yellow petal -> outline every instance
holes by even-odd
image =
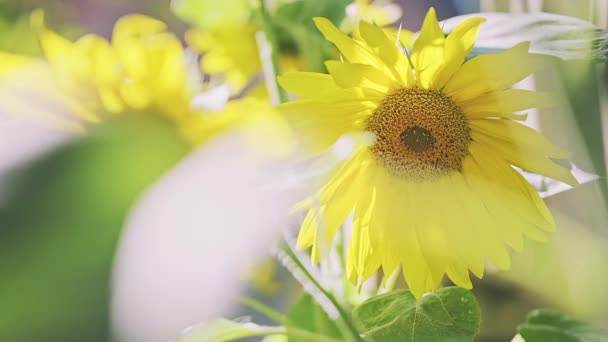
[[[352,157],[353,163],[353,170],[350,174],[334,184],[329,194],[325,194],[321,193],[320,197],[324,198],[322,206],[318,209],[314,208],[314,202],[312,210],[318,210],[320,221],[317,222],[317,228],[315,236],[315,241],[311,255],[313,262],[317,263],[327,255],[337,231],[348,216],[353,211],[359,194],[363,191],[362,187],[363,177],[361,176],[366,170],[370,162],[362,163],[362,154],[360,153]]]
[[[121,17],[115,24],[112,35],[113,42],[119,42],[121,41],[139,37],[143,35],[149,35],[163,32],[167,30],[167,25],[162,21],[140,14],[132,14]]]
[[[447,190],[445,179],[441,179],[436,182],[423,183],[410,185],[410,192],[415,195],[415,203],[412,207],[413,212],[409,212],[410,222],[414,225],[416,233],[422,253],[430,269],[434,283],[438,286],[449,262],[450,255],[448,236],[445,229],[452,223],[446,217],[435,210],[444,206],[440,204],[445,200],[444,193]]]
[[[386,94],[391,92],[400,85],[387,77],[381,71],[374,67],[369,65],[352,63],[344,63],[337,61],[329,61],[325,63],[327,68],[337,85],[344,88],[359,87],[372,89]]]
[[[319,193],[306,200],[304,204],[308,210],[301,227],[298,237],[297,244],[299,248],[306,248],[314,245],[317,232],[319,228],[319,223],[324,219],[322,215],[326,209],[324,205],[327,201],[331,200],[342,187],[355,179],[359,171],[360,164],[362,160],[362,154],[356,152],[352,157],[343,162],[336,171],[323,188],[319,190]]]
[[[0,76],[4,75],[19,69],[25,66],[30,65],[36,61],[34,59],[26,56],[18,55],[0,51]]]
[[[490,120],[472,120],[470,123],[472,139],[493,149],[497,153],[514,165],[531,172],[547,176],[571,185],[575,185],[578,183],[569,170],[553,162],[550,158],[563,159],[570,157],[568,153],[556,147],[539,133],[529,127],[507,120]]]
[[[214,41],[213,36],[209,33],[205,31],[197,30],[188,30],[185,34],[184,38],[188,45],[199,51],[206,51],[212,47]]]
[[[546,225],[538,225],[537,227],[549,232],[555,231],[556,224],[554,219],[546,204],[539,194],[521,174],[517,173],[516,175],[519,180],[519,185],[521,189],[524,189],[528,196],[528,199],[533,203],[540,214],[548,224]]]
[[[374,264],[381,263],[387,277],[401,262],[398,256],[391,258],[394,262],[390,264],[384,262],[387,258],[382,256],[392,252],[395,249],[386,248],[387,244],[385,242],[391,237],[386,234],[390,232],[387,228],[391,221],[391,213],[394,199],[396,194],[391,186],[393,180],[388,177],[385,171],[377,168],[373,187],[375,192],[374,205],[373,211],[370,214],[368,231],[370,232],[369,237],[372,253],[371,259],[374,259]]]
[[[257,44],[255,38],[257,28],[253,25],[233,23],[215,27],[210,31],[203,32],[199,31],[191,31],[187,33],[186,38],[189,43],[197,50],[204,53],[201,61],[201,65],[205,73],[213,75],[217,74],[221,74],[236,92],[240,91],[256,74],[261,72],[261,63]]]
[[[494,178],[499,177],[492,174],[488,174],[489,170],[483,168],[472,158],[466,158],[463,162],[463,174],[466,180],[466,190],[460,193],[468,194],[463,210],[463,215],[469,215],[469,228],[473,230],[479,241],[477,245],[470,248],[479,248],[486,257],[498,268],[504,270],[510,268],[510,257],[504,246],[503,225],[497,224],[499,217],[495,210],[510,203],[507,199],[518,198],[516,193],[511,189],[503,187],[502,183],[498,183]],[[518,202],[514,207],[505,206],[510,210],[510,215],[518,215],[520,207],[529,210],[531,209]],[[500,170],[503,172],[514,171],[506,164],[506,170]],[[510,220],[511,225],[518,221]],[[507,230],[512,228],[507,226]]]
[[[472,285],[469,274],[468,268],[465,264],[457,262],[453,262],[446,267],[446,273],[451,280],[458,286],[467,289],[472,289]]]
[[[518,220],[532,224],[537,227],[541,227],[551,230],[555,224],[550,214],[545,210],[539,210],[540,205],[538,197],[534,197],[522,176],[515,170],[492,148],[474,141],[470,145],[471,158],[466,158],[463,162],[463,172],[469,181],[473,181],[477,184],[484,185],[477,188],[482,190],[477,191],[483,196],[488,196],[484,201],[490,203],[501,204],[513,216],[512,220]]]
[[[484,232],[478,232],[480,226],[479,219],[472,219],[474,215],[486,216],[486,212],[476,212],[480,205],[476,194],[466,187],[466,182],[460,173],[455,172],[445,177],[443,181],[445,189],[449,189],[449,191],[443,191],[443,195],[440,197],[441,203],[436,203],[436,206],[441,208],[442,214],[445,217],[444,226],[449,243],[447,247],[450,255],[448,266],[452,265],[462,265],[467,267],[479,278],[483,277],[484,267],[484,262],[487,254],[484,247],[480,246],[480,237],[491,235]],[[463,284],[468,283],[461,278],[459,281]],[[449,273],[448,276],[452,277]]]
[[[447,83],[443,89],[444,93],[449,96],[458,103],[473,99],[485,93],[498,90],[503,90],[509,88],[535,71],[545,63],[547,57],[528,53],[530,42],[523,42],[503,52],[477,56],[464,63]]]
[[[327,93],[335,91],[339,89],[330,75],[326,74],[310,72],[291,72],[277,77],[280,84],[284,89],[293,94],[305,98],[310,98],[325,97]]]
[[[113,113],[120,113],[125,109],[125,105],[120,96],[116,93],[115,89],[104,87],[98,88],[98,94],[103,106],[108,112]]]
[[[399,30],[392,28],[383,28],[383,31],[388,35],[389,39],[402,47],[412,49],[414,40],[415,33],[411,31],[403,29]]]
[[[298,136],[309,150],[310,154],[316,154],[326,150],[330,146],[342,135],[349,132],[361,131],[365,130],[365,121],[378,104],[372,101],[358,98],[350,92],[334,93],[324,101],[316,100],[303,100],[282,104],[278,108],[292,124]]]
[[[522,231],[529,227],[533,227],[532,219],[525,220],[519,216],[518,206],[509,206],[510,201],[519,197],[510,193],[505,193],[501,183],[494,179],[492,175],[484,174],[487,170],[478,166],[472,157],[468,157],[465,162],[468,167],[463,171],[464,177],[460,176],[464,181],[457,182],[454,191],[461,198],[466,198],[461,205],[456,205],[456,209],[460,211],[460,215],[467,217],[469,228],[460,229],[470,234],[469,239],[465,244],[468,248],[477,249],[480,254],[474,259],[466,259],[471,270],[476,276],[481,277],[484,265],[475,263],[488,258],[498,267],[505,269],[509,267],[510,259],[505,249],[505,243],[518,250],[523,249],[523,238]],[[523,209],[530,211],[534,209],[529,206]],[[537,213],[532,211],[532,215],[537,219]],[[510,168],[507,164],[503,162],[506,168]],[[465,220],[460,223],[467,225]],[[468,255],[464,251],[463,255]]]
[[[153,94],[150,94],[145,84],[137,83],[129,83],[127,84],[123,84],[120,88],[120,94],[122,98],[129,107],[139,110],[147,107],[151,103]]]
[[[490,119],[485,120],[475,120],[469,123],[473,132],[476,132],[499,139],[503,143],[515,145],[519,153],[537,153],[547,157],[561,159],[570,158],[570,153],[557,147],[540,133],[533,129],[525,125],[510,120]]]
[[[414,85],[414,78],[410,64],[406,56],[398,47],[396,42],[390,39],[384,31],[375,25],[364,22],[360,22],[359,31],[362,39],[371,47],[375,49],[376,52],[388,70],[392,74],[392,78],[398,81],[402,87],[409,87]]]
[[[31,25],[33,30],[38,34],[38,38],[40,42],[41,48],[45,56],[50,60],[59,60],[63,58],[67,55],[72,52],[73,45],[70,41],[56,33],[46,28],[44,17],[44,12],[41,10],[36,10],[32,12],[30,20]]]
[[[152,60],[146,56],[146,52],[143,46],[135,41],[123,41],[121,43],[113,42],[113,44],[118,55],[122,69],[127,77],[132,80],[145,78],[149,73],[152,68],[151,66]]]
[[[159,47],[161,48],[161,52],[159,52],[160,64],[156,70],[153,70],[152,76],[155,77],[155,84],[158,93],[170,96],[175,93],[177,93],[186,88],[187,81],[186,78],[186,73],[185,58],[181,44],[177,38],[173,36],[165,36],[162,42],[159,42]]]
[[[549,106],[555,103],[551,94],[543,92],[519,89],[509,89],[490,92],[468,101],[457,104],[469,118],[474,118],[492,116],[491,114],[511,113],[531,108],[540,108]]]
[[[432,89],[441,89],[454,74],[463,63],[468,54],[470,53],[474,46],[481,24],[485,22],[485,19],[480,17],[474,17],[466,20],[461,23],[449,34],[445,40],[444,55],[444,64],[441,69],[437,78],[432,85]]]
[[[375,202],[377,197],[377,193],[374,184],[374,176],[376,167],[372,167],[366,174],[360,176],[364,178],[361,184],[361,191],[355,207],[354,216],[352,227],[352,234],[349,245],[347,258],[346,269],[350,279],[357,279],[360,277],[362,282],[366,280],[380,267],[381,259],[375,256],[372,249],[371,236],[374,232],[370,232],[370,219],[373,212],[376,208]],[[353,277],[354,273],[358,277]]]
[[[497,237],[519,252],[523,249],[523,235],[538,241],[546,240],[546,236],[542,230],[549,231],[554,229],[555,223],[536,191],[530,191],[531,187],[525,179],[505,162],[494,156],[490,150],[484,148],[476,143],[472,143],[471,151],[472,155],[463,161],[463,172],[469,185],[484,203],[479,207],[486,213],[490,215],[486,221],[486,228],[494,230],[493,236]]]
[[[415,69],[418,85],[424,89],[431,89],[433,84],[444,61],[444,48],[445,36],[438,22],[434,8],[431,7],[427,13],[422,26],[420,34],[414,43],[411,59]]]
[[[317,17],[313,19],[317,27],[326,39],[334,44],[348,62],[355,63],[366,64],[374,66],[382,65],[380,58],[374,53],[367,48],[365,46],[362,42],[352,39],[333,25],[327,18]]]
[[[84,79],[93,79],[101,84],[106,84],[117,83],[121,81],[120,67],[117,56],[108,41],[102,37],[90,34],[82,37],[74,44],[76,54],[74,59],[78,62],[81,61],[86,63],[87,69],[83,70],[80,76]]]
[[[384,245],[386,249],[385,259],[383,263],[388,269],[393,268],[395,258],[403,265],[403,273],[409,288],[416,297],[420,298],[423,293],[432,291],[437,288],[443,274],[444,269],[433,255],[424,250],[429,239],[421,239],[420,230],[428,227],[425,216],[420,210],[420,206],[417,201],[420,191],[410,184],[402,182],[386,184],[387,188],[391,185],[393,194],[390,214],[384,236]]]
[[[225,72],[233,67],[233,64],[231,60],[225,58],[224,54],[219,51],[212,51],[207,53],[201,61],[201,66],[204,72],[212,74]]]

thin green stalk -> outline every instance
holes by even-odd
[[[315,279],[301,262],[289,245],[288,243],[284,243],[282,249],[291,260],[306,277],[323,295],[334,307],[339,314],[340,318],[337,322],[341,331],[349,341],[363,342],[362,338],[348,315],[332,294],[323,288],[319,282]]]
[[[338,230],[338,237],[339,239],[336,248],[338,255],[341,268],[344,270],[346,269],[346,250],[345,241],[344,230],[343,228]]]
[[[398,279],[401,273],[401,266],[399,266],[389,275],[384,275],[387,277],[384,281],[384,286],[379,287],[378,290],[377,294],[380,294],[387,293],[393,290]]]
[[[285,315],[263,303],[247,296],[244,296],[240,298],[241,303],[250,308],[266,316],[277,323],[284,325],[288,324],[287,323],[287,318]]]
[[[344,225],[338,231],[338,242],[336,245],[336,251],[338,256],[340,267],[343,271],[340,277],[341,278],[342,288],[344,289],[344,293],[348,292],[349,281],[348,276],[345,271],[346,269],[346,262],[347,264],[346,257],[347,257],[346,252]]]
[[[277,82],[277,77],[280,73],[279,58],[279,48],[276,36],[272,26],[270,17],[265,4],[265,0],[260,0],[258,9],[263,31],[267,45],[267,47],[270,51],[270,58],[272,75],[265,73],[265,77],[270,77],[272,80],[265,80],[274,84],[274,92],[277,96],[278,103],[283,103],[287,101],[287,97],[284,91]],[[267,63],[267,60],[262,59],[262,63]]]
[[[339,340],[323,335],[319,334],[290,325],[286,316],[261,302],[249,297],[244,296],[240,298],[241,303],[254,310],[266,316],[275,322],[280,324],[286,328],[285,334],[291,335],[307,341],[332,342],[340,342]]]
[[[287,328],[288,334],[299,338],[302,340],[307,341],[330,342],[339,342],[341,341],[324,335],[319,334],[302,329],[289,326]]]

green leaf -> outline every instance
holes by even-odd
[[[370,298],[354,309],[354,319],[358,324],[366,341],[472,341],[479,329],[480,321],[480,311],[479,306],[474,296],[470,291],[456,287],[447,287],[428,294],[417,301],[410,291],[398,290]]]
[[[526,322],[517,328],[518,333],[524,338],[526,342],[603,342],[608,341],[608,331],[594,328],[588,322],[579,321],[565,315],[558,311],[545,309],[530,311]]]
[[[292,333],[293,328],[299,328],[297,329],[317,333],[324,336],[340,339],[341,335],[336,323],[328,317],[327,313],[317,304],[311,296],[305,293],[298,300],[291,309],[288,315],[287,331],[289,340],[291,342],[304,342],[309,341],[296,334]]]
[[[526,40],[531,42],[530,52],[539,53],[558,57],[565,60],[584,59],[606,60],[608,56],[608,37],[597,27],[586,21],[576,18],[549,13],[476,13],[453,17],[442,22],[441,24],[445,32],[450,32],[460,23],[464,20],[471,17],[484,17],[487,21],[483,24],[476,42],[476,48],[495,49],[506,49]]]
[[[606,177],[606,171],[605,148],[603,143],[602,112],[601,107],[602,95],[600,82],[602,82],[601,78],[597,76],[599,71],[594,64],[586,61],[569,61],[558,63],[561,79],[568,102],[571,109],[572,117],[578,127],[584,148],[583,152],[579,150],[572,151],[572,160],[584,170]],[[551,78],[548,82],[555,81]]]
[[[247,23],[251,15],[251,10],[247,0],[224,0],[220,1],[210,0],[171,0],[171,7],[174,13],[183,20],[199,28],[206,29],[212,29],[219,26],[230,25],[241,25]]]
[[[10,176],[6,181],[13,189],[0,207],[0,330],[0,341],[107,341],[111,339],[110,323],[111,273],[114,254],[125,218],[134,202],[143,191],[183,157],[189,148],[180,141],[174,128],[161,120],[131,119],[116,119],[110,123],[98,126],[96,132],[57,150]]]
[[[259,325],[249,322],[239,322],[223,319],[219,319],[206,324],[200,324],[187,329],[177,340],[177,342],[221,342],[232,341],[243,338],[281,334],[285,334],[285,328],[281,326],[265,326]]]

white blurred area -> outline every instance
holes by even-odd
[[[250,281],[247,277],[276,241],[287,213],[294,202],[311,191],[297,174],[291,174],[294,165],[291,160],[267,162],[249,158],[255,152],[240,132],[235,131],[217,138],[185,159],[147,191],[134,206],[125,227],[115,260],[112,312],[113,327],[119,341],[168,341],[189,326],[228,314],[234,307],[235,301]],[[605,235],[600,228],[607,221],[604,210],[606,206],[596,184],[588,184],[578,189],[562,193],[567,187],[556,192],[547,200],[556,213],[560,224],[555,240],[555,250],[549,250],[570,263],[550,265],[539,263],[549,273],[558,268],[564,283],[557,283],[553,273],[543,279],[539,269],[530,267],[531,258],[522,259],[521,264],[515,264],[513,282],[528,280],[526,286],[553,284],[557,290],[547,294],[556,303],[564,295],[588,306],[582,308],[587,315],[604,313],[602,292],[584,292],[589,281],[602,285],[608,284],[608,275],[603,271],[605,252]],[[8,109],[19,108],[35,119],[41,108],[69,115],[69,109],[60,105],[50,87],[35,94],[27,93],[33,89],[44,89],[49,75],[34,66],[7,78],[0,78],[0,174],[25,163],[49,151],[73,137],[76,131],[57,126],[52,129],[36,120],[14,120],[8,117]],[[566,115],[543,117],[536,111],[529,111],[529,125],[550,132],[554,127],[547,122],[561,122],[568,130],[557,143],[565,146],[565,137],[580,142],[574,125],[566,124]],[[342,139],[334,146],[333,154],[339,159],[346,158],[352,152],[354,141]],[[536,89],[536,84],[530,77],[519,85],[525,89]],[[583,260],[593,260],[595,255],[596,271],[583,264]],[[26,80],[36,82],[36,87],[28,87],[22,83]],[[565,104],[559,107],[566,111],[569,107]],[[591,254],[583,257],[581,251]]]
[[[2,123],[0,126],[0,136],[2,136],[0,144],[0,173],[2,173],[24,164],[49,151],[70,139],[64,132],[54,131],[49,131],[48,128],[40,127],[30,124],[0,119]]]
[[[35,62],[0,77],[0,175],[28,162],[68,141],[82,132],[82,127],[76,123],[80,122],[65,103],[64,98],[58,92],[48,68],[41,62]]]
[[[117,340],[140,342],[168,341],[188,327],[229,313],[251,279],[252,270],[269,252],[280,236],[279,232],[290,209],[309,189],[305,188],[306,180],[316,175],[303,174],[292,160],[303,160],[291,154],[279,160],[275,155],[277,148],[268,148],[270,155],[264,155],[259,143],[251,142],[256,136],[265,142],[270,139],[256,127],[249,129],[245,126],[217,137],[191,154],[144,193],[136,203],[125,225],[115,258],[113,281],[112,321]],[[85,132],[81,122],[58,92],[52,77],[45,65],[35,63],[0,78],[0,175],[19,168]],[[0,187],[0,196],[4,187],[11,185],[2,183]]]
[[[242,132],[234,131],[217,138],[190,155],[145,193],[133,209],[122,236],[115,261],[112,315],[115,332],[120,341],[167,341],[189,326],[228,314],[239,295],[250,281],[247,276],[275,243],[290,208],[305,190],[299,182],[281,181],[293,166],[289,160],[268,162],[252,161],[251,156],[255,153]]]

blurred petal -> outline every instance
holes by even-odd
[[[32,63],[33,59],[25,56],[17,55],[4,52],[0,50],[0,76],[5,75],[20,68]]]
[[[476,48],[487,49],[505,49],[522,42],[530,42],[530,52],[555,56],[567,60],[577,59],[602,58],[602,44],[597,44],[601,31],[589,21],[579,18],[551,13],[533,11],[529,13],[479,13],[456,16],[445,20],[440,23],[446,33],[452,31],[454,27],[472,16],[486,18],[487,22],[480,34],[475,44]]]
[[[278,174],[269,170],[288,166],[288,162],[266,163],[251,161],[254,152],[246,136],[232,132],[210,142],[186,159],[147,192],[133,210],[119,248],[114,274],[113,320],[118,339],[128,341],[166,341],[187,326],[225,314],[235,298],[245,285],[246,270],[267,253],[280,228],[281,217],[295,201],[297,191],[293,188],[264,186],[271,180],[276,181]]]
[[[19,70],[6,75],[0,79],[0,143],[0,174],[8,170],[16,168],[78,135],[82,131],[78,119],[71,110],[70,103],[66,101],[66,97],[58,93],[46,64],[35,62]]]

